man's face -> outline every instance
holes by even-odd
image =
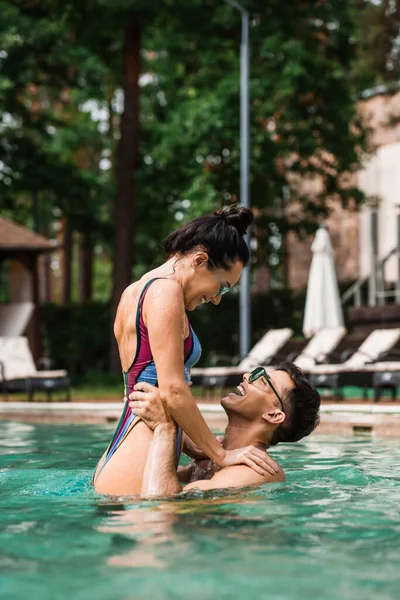
[[[254,421],[260,419],[263,414],[274,411],[281,411],[281,406],[279,400],[266,379],[262,377],[251,383],[248,380],[250,373],[246,373],[238,387],[238,392],[229,394],[220,401],[227,414],[234,413],[250,421]],[[276,370],[268,373],[276,390],[281,397],[284,397],[286,392],[296,386],[289,375],[284,371]]]

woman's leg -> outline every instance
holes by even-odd
[[[153,437],[153,433],[142,421],[138,421],[134,426],[127,436],[101,471],[100,470],[101,466],[105,458],[104,454],[97,468],[94,480],[94,485],[96,492],[109,495],[128,495],[139,494],[141,490],[142,480],[148,452]]]

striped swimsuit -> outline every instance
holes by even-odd
[[[157,386],[157,375],[155,365],[151,351],[147,328],[144,323],[142,315],[143,302],[149,286],[156,280],[161,278],[153,278],[146,283],[141,293],[138,304],[136,319],[137,345],[135,357],[129,369],[123,373],[124,379],[125,396],[127,396],[134,390],[134,386],[137,382],[144,381]],[[141,419],[133,413],[126,400],[121,417],[106,453],[104,461],[99,470],[95,472],[94,479],[97,477],[130,432]],[[184,374],[186,383],[190,381],[190,369],[199,360],[201,353],[200,343],[188,320],[189,328],[189,335],[184,341]],[[176,464],[178,464],[182,448],[182,429],[178,427],[176,450]]]

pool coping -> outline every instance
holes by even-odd
[[[312,435],[322,435],[367,436],[371,437],[400,438],[400,405],[374,404],[335,404],[322,404],[320,410],[320,423]],[[221,431],[225,428],[227,421],[226,415],[220,405],[214,405],[198,404],[209,426],[215,430]]]
[[[320,423],[313,434],[353,436],[352,435],[364,435],[380,437],[400,438],[400,405],[321,404]],[[1,401],[0,406],[0,420],[13,420],[24,422],[70,424],[109,424],[114,427],[121,414],[123,403],[115,402],[100,403],[82,402],[77,403],[65,402],[9,402]],[[223,431],[227,423],[227,417],[222,407],[218,404],[197,403],[199,408],[203,415],[209,427],[215,431]]]
[[[56,412],[100,414],[105,414],[114,413],[119,416],[121,412],[123,404],[113,402],[103,403],[81,402],[77,403],[65,402],[12,402],[0,401],[0,415],[6,413],[19,413],[23,414],[30,413]],[[338,414],[342,413],[359,414],[400,414],[400,404],[393,405],[351,404],[322,404],[320,410],[320,414]],[[198,403],[197,405],[202,413],[209,413],[225,415],[223,408],[218,404]]]

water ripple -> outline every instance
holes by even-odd
[[[96,495],[89,483],[93,469],[110,436],[111,427],[0,423],[0,565],[2,598],[24,600],[39,597],[45,600],[125,600],[129,598],[272,598],[276,600],[397,600],[399,587],[400,481],[400,449],[397,440],[329,437],[312,437],[295,445],[280,445],[272,453],[286,470],[287,482],[254,489],[196,492],[168,502],[140,502],[134,499],[112,499]]]

